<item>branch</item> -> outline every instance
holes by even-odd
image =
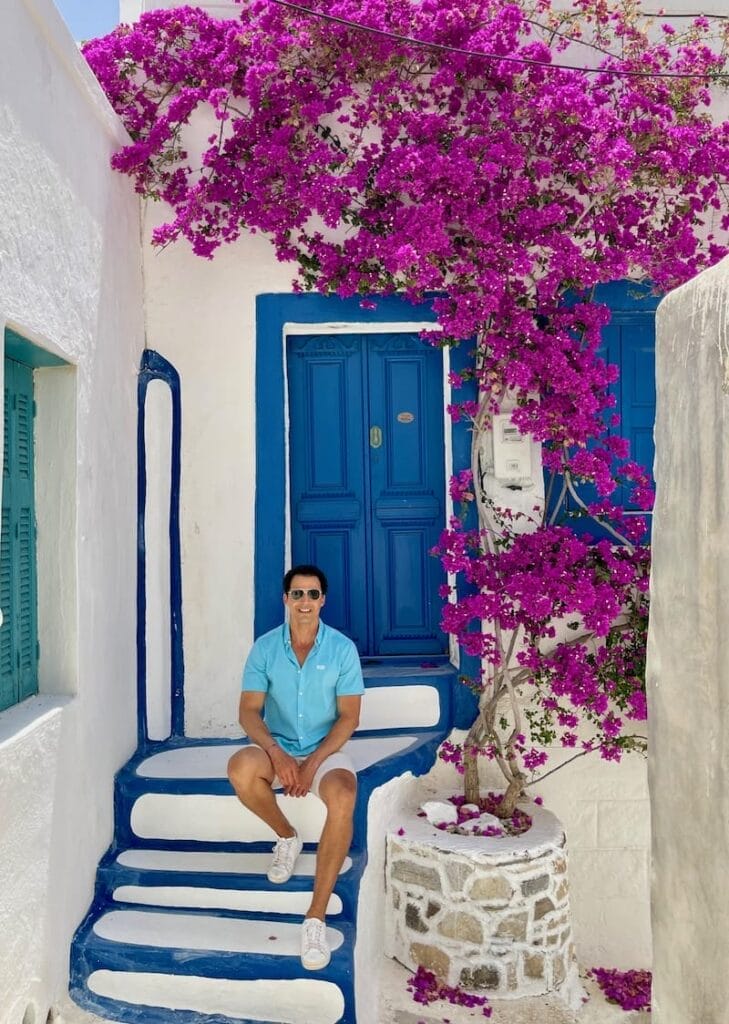
[[[563,473],[562,487],[553,512],[548,521],[548,525],[553,526],[563,506],[565,497],[567,492],[567,481]],[[547,506],[545,501],[545,510]]]
[[[532,779],[524,785],[528,786],[526,787],[538,784],[544,781],[544,780],[570,763],[590,753],[594,752],[595,748],[591,748],[588,750],[583,750],[572,756],[549,771],[538,777]]]
[[[564,469],[564,476],[569,492],[579,506],[595,521],[627,548],[630,553],[634,553],[634,545],[632,544],[606,521],[602,518],[591,513],[586,504],[580,497],[577,492],[572,481],[570,470]]]
[[[525,786],[530,786],[538,784],[542,782],[553,774],[574,761],[590,753],[594,752],[600,748],[592,747],[588,750],[584,750],[580,751],[542,775],[532,779]],[[639,740],[647,743],[647,737],[639,734],[624,737],[624,739]]]

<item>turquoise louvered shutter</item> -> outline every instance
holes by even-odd
[[[0,710],[35,694],[38,689],[37,599],[33,462],[33,372],[30,367],[6,358],[4,396],[4,443],[2,517],[0,544],[0,603],[4,618],[0,633]]]
[[[0,632],[0,709],[5,709],[17,701],[16,690],[16,674],[13,663],[12,636],[12,572],[10,491],[10,424],[12,408],[12,363],[6,359],[4,382],[4,443],[3,466],[2,507],[0,537],[0,608],[2,608],[4,619]]]

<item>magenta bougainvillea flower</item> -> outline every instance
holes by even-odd
[[[470,1008],[481,1007],[483,1016],[487,1018],[492,1017],[492,1010],[486,997],[471,993],[459,987],[453,987],[440,983],[435,974],[420,966],[407,983],[407,988],[412,994],[414,1001],[423,1005],[427,1005],[438,1000],[446,1000],[454,1005],[464,1006]]]
[[[540,442],[551,498],[526,529],[503,508],[486,513],[482,481],[463,469],[452,478],[449,493],[465,514],[452,517],[436,550],[452,582],[443,588],[443,627],[484,669],[464,682],[479,696],[480,714],[463,746],[444,746],[442,756],[463,770],[471,801],[478,795],[475,762],[481,755],[496,760],[508,785],[501,811],[508,818],[526,785],[540,776],[549,746],[617,761],[627,749],[644,749],[644,668],[649,562],[645,516],[625,513],[617,494],[628,490],[633,509],[649,511],[653,497],[649,473],[630,458],[610,389],[619,371],[601,356],[602,334],[611,314],[596,298],[597,287],[628,278],[661,292],[685,281],[726,254],[729,214],[724,184],[729,163],[729,122],[711,119],[711,90],[726,82],[729,22],[703,17],[661,27],[642,17],[630,0],[579,0],[566,11],[546,0],[311,0],[306,11],[263,0],[244,0],[239,17],[218,21],[196,7],[154,11],[83,48],[86,57],[133,140],[113,157],[114,166],[132,177],[140,194],[167,202],[171,215],[153,234],[158,247],[183,237],[205,259],[246,231],[266,233],[279,259],[296,265],[295,288],[359,297],[366,308],[388,293],[431,303],[438,319],[437,345],[470,345],[473,363],[450,376],[450,414],[472,422],[477,440],[506,400],[517,428]],[[570,514],[599,521],[604,540],[584,539]],[[518,706],[530,695],[526,722]]]
[[[589,971],[587,975],[594,978],[609,1002],[619,1005],[625,1011],[641,1010],[651,1013],[651,990],[652,976],[650,971],[644,970],[636,970],[620,971],[616,969],[594,968]]]

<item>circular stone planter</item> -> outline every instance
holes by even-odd
[[[541,807],[529,804],[523,808],[532,816],[532,827],[520,836],[488,837],[465,836],[441,831],[413,813],[403,824],[404,835],[390,833],[387,838],[386,885],[387,901],[386,954],[414,971],[421,965],[447,984],[500,997],[532,996],[557,991],[572,1004],[579,984],[571,929],[565,836],[558,818]]]

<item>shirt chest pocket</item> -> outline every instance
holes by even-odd
[[[336,665],[320,661],[315,660],[311,668],[309,675],[309,679],[312,684],[320,693],[334,695],[336,691],[336,687],[339,676],[339,671]]]

